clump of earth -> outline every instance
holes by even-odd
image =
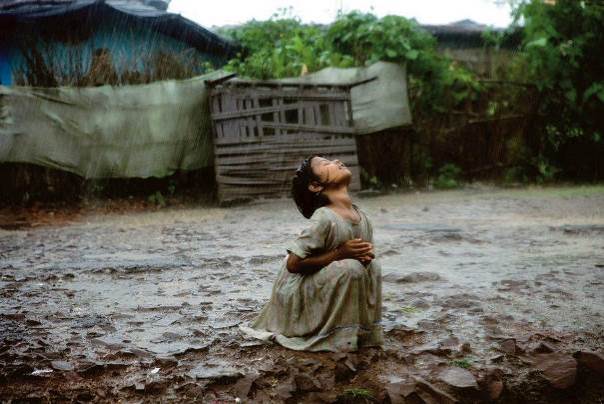
[[[481,187],[445,192],[392,194],[356,200],[373,222],[377,257],[383,266],[383,321],[386,343],[383,349],[366,349],[352,353],[314,353],[290,351],[279,346],[245,338],[237,327],[252,320],[267,300],[288,243],[306,224],[290,200],[267,200],[230,208],[188,206],[149,212],[81,212],[70,220],[44,220],[44,225],[6,224],[0,233],[0,396],[4,400],[96,401],[100,402],[176,400],[275,402],[314,402],[471,403],[477,402],[600,403],[604,397],[604,186],[513,189]]]

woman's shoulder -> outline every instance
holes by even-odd
[[[330,210],[330,209],[325,206],[317,208],[314,212],[312,216],[309,218],[312,220],[324,220],[328,217]]]

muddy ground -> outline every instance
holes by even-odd
[[[459,191],[402,193],[356,200],[373,221],[377,256],[383,266],[384,327],[387,341],[383,350],[367,349],[351,354],[301,353],[243,338],[237,326],[250,320],[266,301],[287,245],[306,223],[289,200],[264,201],[233,208],[197,207],[164,208],[158,211],[112,213],[83,210],[72,217],[55,211],[33,221],[21,216],[10,224],[10,211],[3,210],[4,228],[0,232],[0,398],[4,401],[150,401],[257,402],[389,402],[400,403],[483,402],[604,403],[604,186],[509,189],[476,186]]]

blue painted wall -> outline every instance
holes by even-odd
[[[105,48],[110,51],[114,66],[118,72],[124,69],[132,70],[135,65],[138,71],[143,68],[142,55],[150,56],[157,52],[172,53],[180,54],[210,62],[216,67],[222,66],[228,60],[222,55],[203,53],[186,43],[137,24],[127,24],[106,20],[105,22],[101,22],[89,39],[76,45],[70,45],[56,41],[50,43],[54,60],[67,62],[69,53],[78,52],[81,56],[81,66],[85,72],[89,70],[94,50],[100,48]],[[6,41],[0,41],[0,80],[2,85],[10,85],[14,83],[12,71],[14,67],[24,64],[24,58],[20,51],[16,48],[14,39]],[[39,37],[39,33],[32,31],[28,34]]]

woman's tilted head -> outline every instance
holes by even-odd
[[[297,170],[292,182],[292,196],[299,210],[305,218],[310,218],[315,210],[330,203],[329,197],[323,192],[335,186],[346,186],[350,183],[351,173],[345,165],[338,160],[330,160],[318,155],[312,155],[303,161]]]

